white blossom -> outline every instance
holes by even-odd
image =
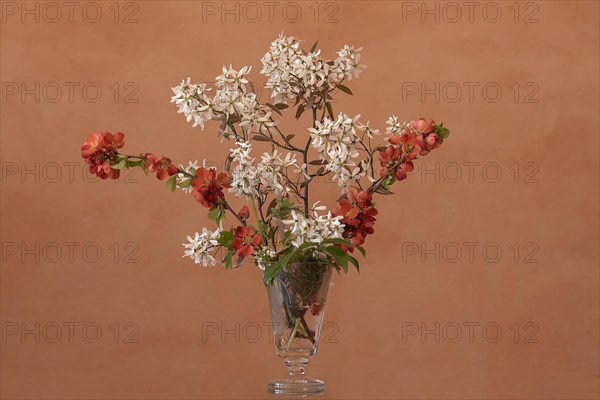
[[[354,149],[349,148],[343,144],[338,144],[327,152],[329,162],[325,165],[325,170],[332,172],[332,180],[338,183],[339,186],[345,189],[354,181],[360,179],[363,175],[360,170],[356,165],[354,159],[358,157],[359,153]]]
[[[288,225],[293,238],[291,242],[294,247],[298,247],[306,242],[321,243],[324,239],[335,238],[341,238],[345,226],[341,222],[342,216],[333,217],[330,211],[325,214],[318,214],[316,210],[311,211],[308,218],[302,213],[292,210],[290,215],[291,219],[282,221]]]
[[[370,170],[370,163],[368,167],[363,164],[357,165],[355,159],[359,157],[358,145],[360,140],[356,131],[370,129],[368,126],[363,125],[359,122],[360,114],[350,118],[348,115],[340,113],[335,121],[333,121],[326,117],[322,122],[317,122],[314,128],[308,128],[310,134],[312,147],[316,149],[320,156],[321,160],[325,162],[325,170],[333,173],[332,178],[345,192],[347,187],[367,174]]]
[[[275,150],[271,153],[264,152],[257,167],[257,173],[264,192],[273,191],[278,199],[279,198],[286,196],[291,190],[285,179],[288,167],[298,167],[296,161],[295,155],[289,152],[283,159],[277,150]]]
[[[245,77],[251,71],[251,67],[245,66],[238,71],[231,66],[227,67],[223,66],[221,74],[216,77],[216,90],[213,95],[206,84],[192,84],[189,78],[176,87],[172,88],[174,95],[170,100],[178,106],[178,112],[184,114],[188,122],[194,121],[193,126],[200,126],[203,130],[205,121],[215,119],[224,122],[219,132],[225,138],[236,136],[228,123],[224,123],[231,120],[240,121],[240,127],[247,133],[254,131],[263,132],[274,125],[269,109],[262,106],[257,101],[256,94],[247,88],[249,82]]]
[[[193,237],[187,236],[188,243],[183,243],[184,248],[185,248],[183,257],[190,257],[197,264],[205,266],[215,266],[216,261],[212,254],[214,253],[218,244],[217,239],[222,231],[219,228],[213,232],[204,227],[201,233],[196,232]]]
[[[272,42],[269,50],[261,60],[263,67],[260,73],[268,77],[266,87],[272,91],[272,98],[275,103],[284,102],[295,97],[301,93],[305,99],[310,98],[313,94],[324,89],[330,89],[345,79],[349,80],[353,77],[357,77],[364,66],[359,63],[361,48],[356,49],[347,45],[337,52],[337,57],[331,64],[321,56],[321,51],[316,49],[306,54],[302,52],[299,41],[292,36],[286,37],[282,34]]]
[[[346,79],[350,80],[354,77],[358,78],[360,73],[366,66],[359,63],[360,59],[360,53],[364,48],[356,48],[346,45],[345,45],[341,50],[337,52],[338,56],[334,62],[333,68],[333,72],[339,81]]]
[[[378,129],[372,129],[370,125],[370,121],[369,121],[364,125],[359,123],[357,126],[358,129],[362,131],[371,139],[372,139],[380,133]]]
[[[171,102],[176,104],[178,108],[178,113],[183,113],[188,122],[194,120],[193,127],[198,126],[204,129],[204,121],[211,119],[214,115],[211,100],[207,93],[211,91],[206,84],[193,84],[188,76],[187,80],[182,80],[180,85],[172,88],[174,95],[171,99]]]
[[[385,135],[392,135],[396,134],[400,132],[403,124],[400,123],[397,116],[393,115],[391,116],[390,116],[386,122],[387,126],[385,133]]]
[[[230,149],[230,156],[234,165],[233,169],[231,172],[231,187],[229,191],[234,193],[238,197],[243,195],[251,197],[258,195],[256,188],[259,182],[259,178],[254,161],[250,154],[252,146],[251,146],[250,142],[236,142],[236,147]]]
[[[276,260],[276,252],[268,247],[262,246],[255,251],[255,258],[256,264],[258,268],[264,271],[267,265],[272,261]]]

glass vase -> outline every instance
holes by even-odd
[[[305,369],[310,359],[316,355],[324,316],[327,294],[332,274],[332,265],[316,262],[289,263],[285,269],[280,270],[267,288],[274,336],[275,348],[277,355],[283,358],[285,364],[288,369],[288,377],[269,381],[267,388],[270,393],[286,395],[306,395],[323,393],[325,389],[325,382],[310,378],[305,373]]]

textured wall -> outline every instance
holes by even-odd
[[[396,187],[397,196],[378,198],[379,217],[360,275],[335,276],[327,312],[326,339],[308,371],[328,383],[326,398],[503,398],[597,398],[599,393],[598,154],[599,6],[593,1],[481,2],[429,2],[359,1],[268,3],[168,1],[96,2],[2,2],[1,38],[2,265],[1,270],[1,394],[3,398],[265,398],[265,381],[285,372],[269,341],[266,293],[258,270],[250,264],[234,271],[200,268],[181,256],[184,237],[210,223],[203,208],[186,194],[171,194],[152,176],[126,174],[119,182],[97,182],[84,172],[78,150],[90,130],[125,131],[127,152],[163,152],[179,162],[195,159],[221,162],[227,147],[216,140],[213,124],[203,132],[184,121],[169,101],[171,88],[187,75],[198,81],[214,79],[223,64],[252,65],[258,81],[259,59],[280,31],[318,44],[330,56],[345,43],[364,46],[363,60],[369,69],[348,84],[356,95],[341,97],[337,108],[382,128],[391,113],[406,119],[428,116],[446,123],[453,133],[442,148],[417,162],[417,172]],[[314,195],[330,204],[336,199],[335,186],[325,183]],[[302,137],[308,121],[283,126]]]

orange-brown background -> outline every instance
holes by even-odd
[[[314,2],[298,2],[303,14],[298,22],[287,22],[278,11],[270,22],[266,13],[253,24],[254,14],[221,17],[203,14],[201,1],[121,1],[118,24],[114,20],[114,2],[96,2],[104,12],[98,23],[85,22],[80,13],[86,2],[78,2],[72,23],[66,15],[53,24],[54,11],[47,8],[39,23],[3,9],[1,33],[1,76],[4,96],[1,103],[2,217],[1,317],[4,337],[1,347],[1,398],[139,398],[264,398],[266,381],[285,372],[263,328],[257,344],[233,334],[202,337],[203,326],[248,327],[268,321],[268,306],[258,270],[250,264],[234,271],[202,268],[181,257],[184,236],[209,225],[204,208],[182,193],[172,194],[152,176],[135,175],[126,182],[87,182],[78,151],[87,133],[98,130],[125,131],[128,152],[163,152],[179,162],[195,159],[219,162],[227,147],[216,140],[213,123],[203,132],[187,123],[169,102],[170,88],[189,75],[195,81],[212,80],[223,64],[253,65],[254,80],[259,80],[260,58],[281,30],[311,43],[316,39],[327,56],[346,43],[364,47],[363,61],[369,68],[349,85],[356,95],[341,96],[335,112],[358,113],[382,130],[388,114],[408,119],[427,115],[446,123],[453,133],[443,147],[419,162],[443,173],[438,184],[433,175],[415,175],[396,188],[397,196],[377,199],[380,216],[360,273],[334,278],[326,317],[331,337],[308,368],[311,374],[328,382],[326,398],[415,398],[590,399],[599,397],[598,266],[598,3],[594,1],[542,1],[517,4],[520,13],[515,24],[513,2],[496,2],[503,12],[499,22],[489,23],[480,13],[486,2],[478,2],[472,23],[462,5],[463,18],[453,24],[454,13],[439,2],[440,22],[405,13],[416,3],[385,1],[340,1],[318,4],[320,13],[315,23]],[[417,95],[402,99],[402,82],[448,83],[495,82],[504,90],[499,102],[488,102],[477,89],[474,100],[449,101],[450,91],[437,102],[431,94],[424,103]],[[78,90],[70,103],[66,92],[53,104],[54,92],[42,93],[38,103],[32,95],[10,95],[11,81],[33,87],[35,83],[96,82],[104,92],[98,103],[87,102]],[[446,330],[438,344],[433,336],[402,336],[413,323],[432,329],[437,321],[443,327],[453,322],[463,326],[463,337],[452,344],[453,330]],[[450,262],[453,255],[409,255],[408,242],[429,247],[457,242],[464,251],[458,262]],[[53,322],[63,325],[63,335],[56,344],[46,340],[55,334],[46,330],[37,344],[34,335],[7,334],[15,324],[34,328],[37,321],[42,328]],[[94,321],[104,330],[97,344],[82,339],[80,327]],[[496,344],[482,339],[481,326],[496,322],[503,332]],[[494,242],[504,253],[496,264],[482,258],[481,247]],[[103,249],[99,262],[85,261],[80,249],[93,242]],[[491,163],[503,173],[498,183],[486,182],[481,168]],[[137,343],[123,343],[127,321],[138,325]],[[335,186],[326,183],[314,195],[332,204]],[[127,81],[137,84],[136,103],[124,102]],[[474,261],[469,262],[463,242],[480,242]],[[71,344],[64,323],[80,323]],[[307,121],[285,127],[302,137]],[[471,183],[464,162],[479,163]],[[21,250],[40,245],[40,261]],[[470,343],[465,323],[480,323]],[[453,163],[461,165],[463,177],[454,183]],[[77,242],[73,260],[68,258],[66,242]],[[110,87],[117,81],[122,89],[116,101]],[[64,162],[77,162],[71,180]],[[118,344],[109,326],[120,323]],[[523,262],[536,245],[535,263]],[[539,91],[527,103],[524,96],[537,86]],[[516,82],[521,91],[516,102],[511,87]],[[55,179],[54,162],[61,164],[61,177]],[[51,251],[55,242],[63,249],[60,257]],[[122,23],[132,11],[138,22]],[[534,344],[524,338],[536,328]],[[39,173],[20,175],[39,164]],[[27,7],[43,7],[45,2],[27,2]],[[517,344],[511,328],[519,323]],[[522,250],[514,260],[514,241]],[[514,162],[521,172],[515,184]],[[125,255],[137,248],[130,264]],[[525,179],[533,171],[534,183]]]

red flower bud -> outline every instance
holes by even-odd
[[[249,208],[245,205],[244,205],[240,210],[238,213],[238,217],[243,220],[245,220],[249,218],[250,216]]]

